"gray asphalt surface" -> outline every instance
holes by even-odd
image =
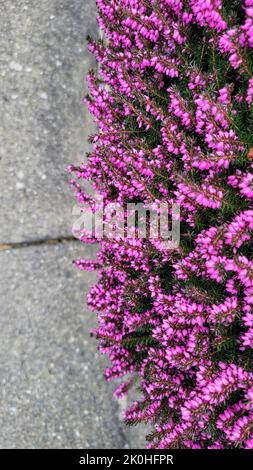
[[[40,238],[68,235],[71,227],[71,211],[73,204],[73,198],[67,184],[67,176],[65,170],[68,164],[82,162],[87,148],[87,137],[93,129],[92,120],[82,102],[85,92],[85,77],[89,69],[95,65],[92,56],[86,52],[86,34],[97,35],[95,0],[6,0],[0,2],[0,69],[1,89],[0,98],[1,120],[0,126],[1,140],[0,152],[1,164],[1,241],[15,242]]]
[[[94,130],[91,119],[81,101],[85,92],[84,78],[89,68],[95,65],[91,56],[87,53],[85,40],[87,33],[97,35],[95,0],[5,0],[0,3],[0,195],[0,448],[144,448],[143,431],[135,428],[131,430],[124,425],[120,416],[125,403],[115,401],[112,397],[113,384],[105,384],[102,373],[107,361],[98,354],[95,340],[90,338],[89,332],[96,324],[95,314],[89,312],[85,303],[86,292],[95,279],[95,274],[79,272],[72,267],[72,260],[81,256],[92,257],[95,248],[85,247],[76,241],[52,244],[47,239],[62,239],[71,235],[73,195],[67,184],[66,166],[71,163],[81,163],[88,148],[87,137]],[[28,246],[16,248],[5,246],[19,242],[28,242]],[[34,244],[41,239],[41,245]]]

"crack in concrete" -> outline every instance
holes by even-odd
[[[73,242],[78,242],[79,240],[72,236],[68,236],[70,237],[47,238],[28,241],[19,242],[13,243],[0,243],[0,251],[5,251],[9,250],[20,249],[30,247],[32,246],[51,245],[66,243]]]

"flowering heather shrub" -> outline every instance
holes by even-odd
[[[95,261],[77,260],[79,269],[99,269],[99,279],[88,295],[89,305],[98,312],[99,326],[96,332],[102,353],[108,356],[113,365],[105,371],[107,380],[125,376],[125,380],[114,394],[119,397],[123,395],[136,383],[142,392],[142,399],[134,403],[126,412],[126,422],[131,423],[153,423],[154,431],[148,438],[148,448],[253,448],[253,376],[252,369],[253,323],[253,262],[252,255],[253,205],[253,0],[97,0],[99,11],[98,24],[105,34],[106,40],[89,41],[89,48],[99,63],[99,77],[93,71],[88,76],[90,94],[86,101],[99,127],[99,133],[91,138],[93,149],[84,165],[69,168],[75,175],[72,182],[79,202],[88,204],[94,212],[97,204],[82,188],[81,179],[90,180],[106,206],[112,203],[140,202],[157,207],[161,202],[178,203],[181,208],[181,237],[179,247],[169,251],[157,240],[120,237],[113,238],[81,236],[84,242],[100,242],[100,250]]]

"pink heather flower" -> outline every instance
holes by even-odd
[[[239,29],[234,28],[234,29],[227,30],[220,38],[219,41],[219,45],[220,51],[226,54],[228,54],[231,65],[235,70],[237,70],[244,67],[244,63],[240,47],[238,46],[238,42],[240,33]]]
[[[189,128],[191,124],[192,117],[190,112],[188,112],[187,107],[185,101],[175,89],[171,88],[170,87],[167,91],[169,92],[170,99],[170,103],[168,107],[168,111],[173,114],[178,118],[179,118],[183,125],[187,128]]]
[[[249,106],[250,105],[251,105],[253,101],[253,79],[252,77],[249,81],[249,83],[247,93],[246,100]],[[252,39],[252,43],[253,45],[253,41]],[[253,30],[252,31],[253,33]]]
[[[227,24],[223,19],[220,13],[221,8],[222,4],[221,0],[190,0],[190,4],[195,17],[198,23],[202,26],[207,26],[218,31],[221,31],[227,28]]]
[[[252,199],[253,197],[253,172],[243,173],[239,170],[237,170],[237,172],[233,175],[229,176],[228,180],[228,184],[229,184],[234,188],[238,188],[238,191],[239,189],[241,195],[248,199]]]
[[[251,1],[249,1],[245,0],[245,4],[246,6],[245,10],[246,16],[246,20],[243,26],[242,25],[242,29],[246,36],[248,44],[251,47],[253,47],[253,5]]]
[[[223,104],[226,105],[230,105],[231,103],[231,90],[227,87],[225,87],[219,90],[219,96],[218,101]]]
[[[81,227],[77,236],[85,243],[100,243],[95,260],[81,258],[74,263],[81,270],[98,270],[97,281],[87,295],[88,306],[98,315],[98,326],[92,333],[99,340],[99,351],[108,357],[110,363],[105,371],[105,380],[122,379],[113,395],[121,399],[136,382],[142,396],[124,411],[128,424],[143,423],[155,426],[147,447],[152,449],[185,448],[198,449],[253,448],[253,373],[249,370],[253,344],[253,270],[252,247],[253,216],[252,132],[251,106],[253,99],[252,57],[250,51],[253,45],[253,0],[231,3],[220,0],[144,0],[97,0],[99,26],[104,33],[105,40],[89,40],[89,49],[98,62],[98,72],[90,72],[87,78],[90,92],[84,101],[93,115],[98,129],[90,139],[92,146],[84,164],[67,168],[73,176],[71,182],[83,215],[102,216],[97,232],[93,233],[95,227]],[[161,205],[180,204],[180,242],[174,249],[167,249],[163,242]],[[141,203],[148,213],[155,216],[157,235],[146,233],[144,237],[137,236],[137,210],[132,209],[131,215],[135,220],[129,231],[124,208],[129,204]],[[171,208],[165,219],[171,231]],[[86,190],[86,181],[92,184],[93,194]],[[140,215],[140,220],[147,229],[149,223]]]

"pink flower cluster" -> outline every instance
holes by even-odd
[[[191,0],[190,3],[193,12],[198,24],[202,26],[208,26],[213,29],[220,31],[227,29],[227,25],[226,21],[222,18],[221,14],[222,2],[221,0]]]
[[[253,171],[252,173],[253,166],[251,166],[251,172],[243,173],[242,171],[238,170],[237,170],[235,174],[230,176],[228,179],[228,184],[229,184],[234,188],[238,188],[240,192],[241,196],[242,196],[248,199],[253,199]]]
[[[112,365],[105,372],[106,379],[126,377],[114,394],[120,398],[137,382],[144,395],[125,412],[128,423],[153,423],[156,429],[149,437],[149,448],[253,448],[253,393],[252,389],[253,327],[253,261],[252,254],[253,206],[252,141],[253,129],[252,108],[253,94],[252,59],[253,33],[253,0],[226,3],[218,0],[97,0],[99,12],[98,23],[105,35],[106,40],[90,41],[89,48],[99,62],[99,76],[92,72],[88,76],[90,92],[86,102],[100,130],[91,139],[93,148],[83,166],[68,169],[74,174],[72,182],[78,202],[89,206],[91,211],[114,204],[141,203],[157,208],[162,203],[180,203],[181,237],[179,247],[168,251],[159,239],[127,237],[123,233],[114,238],[80,233],[80,240],[101,243],[96,260],[79,259],[76,263],[80,269],[99,270],[98,280],[88,294],[88,303],[98,314],[99,325],[96,331],[100,351],[109,357]],[[89,180],[103,202],[97,203],[85,189],[84,180]],[[110,227],[110,214],[105,221]]]

